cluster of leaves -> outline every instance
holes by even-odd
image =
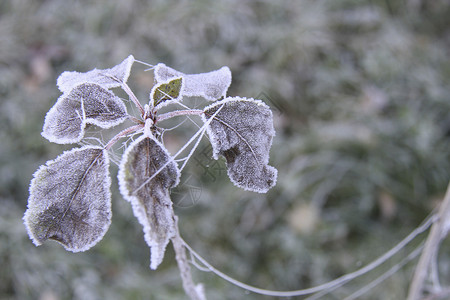
[[[150,102],[143,107],[127,84],[132,65],[136,61],[132,55],[111,69],[95,69],[85,73],[65,72],[58,77],[57,84],[62,94],[46,116],[42,134],[49,141],[61,144],[78,143],[86,138],[85,127],[94,125],[106,130],[129,120],[137,124],[120,132],[104,146],[87,145],[67,151],[55,159],[48,162],[36,171],[30,185],[30,194],[24,220],[30,237],[37,246],[49,239],[57,241],[70,251],[77,252],[89,249],[102,239],[112,221],[109,164],[109,150],[120,139],[132,135],[135,139],[124,152],[119,168],[118,179],[122,196],[131,203],[135,215],[143,227],[145,239],[151,250],[151,268],[156,269],[163,259],[166,246],[178,231],[170,197],[170,189],[178,185],[181,171],[198,144],[204,133],[208,133],[213,149],[213,158],[218,159],[220,155],[226,159],[229,178],[236,186],[252,191],[264,193],[276,184],[277,170],[268,164],[269,152],[275,132],[273,127],[272,112],[262,101],[238,97],[227,97],[226,93],[231,82],[231,73],[228,67],[202,74],[184,74],[162,64],[153,67],[156,83],[150,93]],[[158,122],[181,115],[196,115],[202,117],[204,125],[177,154],[172,156],[164,146]],[[140,118],[129,115],[124,100],[115,95],[111,89],[121,87],[141,113]],[[181,103],[184,97],[200,97],[213,102],[202,110],[192,109]],[[182,106],[185,110],[174,110],[158,115],[159,108],[174,104]],[[187,157],[178,160],[176,157],[196,139],[198,139]],[[182,168],[177,165],[179,161],[183,162]]]
[[[233,72],[233,83],[228,91],[229,95],[244,95],[262,99],[273,107],[277,134],[271,152],[277,151],[274,163],[280,172],[276,188],[271,190],[270,196],[241,192],[220,175],[222,162],[210,162],[198,149],[185,169],[177,190],[187,190],[183,179],[194,174],[195,186],[202,189],[195,209],[178,210],[184,238],[189,242],[202,235],[202,243],[196,243],[196,250],[210,255],[223,271],[257,285],[290,289],[322,282],[355,269],[354,260],[368,260],[383,252],[422,220],[446,188],[450,171],[448,121],[450,85],[448,47],[450,5],[448,1],[319,1],[301,2],[199,1],[179,3],[176,12],[170,2],[156,2],[150,6],[142,1],[91,2],[87,11],[82,2],[56,1],[6,1],[1,4],[1,30],[4,41],[0,52],[2,141],[0,145],[2,221],[0,236],[2,269],[1,298],[33,299],[50,291],[58,298],[89,299],[73,294],[79,291],[92,293],[91,298],[127,299],[146,298],[150,291],[165,299],[178,298],[181,291],[164,284],[169,278],[146,270],[136,262],[146,261],[145,247],[136,246],[135,239],[140,239],[140,224],[130,224],[129,202],[121,201],[113,204],[114,219],[107,234],[112,236],[81,256],[58,252],[58,245],[26,250],[29,241],[24,226],[16,226],[26,205],[30,177],[38,166],[65,147],[46,142],[39,134],[45,114],[59,96],[54,79],[64,70],[89,70],[96,66],[112,66],[126,56],[132,46],[136,57],[153,57],[181,70],[207,70],[208,66],[228,65]],[[372,299],[403,298],[410,273],[407,268],[371,292]],[[233,288],[209,274],[198,273],[200,281],[208,285],[209,299],[242,298],[242,290]],[[315,209],[315,226],[304,229],[283,222],[291,215],[307,221],[298,211],[307,212]],[[134,72],[130,76],[137,90],[147,91],[149,73]],[[439,258],[439,269],[448,271],[448,241]],[[394,209],[383,218],[380,204],[385,195]],[[197,159],[208,164],[218,179],[213,179],[193,161]],[[333,297],[345,299],[346,291],[359,289],[365,282],[359,282]],[[380,100],[386,99],[383,108],[370,110]],[[448,282],[449,273],[441,271],[442,282]],[[415,13],[408,8],[413,3],[419,6]],[[103,256],[101,269],[97,258],[99,251]],[[350,172],[342,178],[344,167],[351,167]],[[250,293],[245,299],[261,299]],[[172,197],[175,206],[178,201],[173,190]],[[82,273],[97,276],[83,279]],[[110,151],[111,164],[117,161]],[[191,128],[179,128],[181,134]],[[317,202],[326,204],[316,209]],[[120,244],[114,237],[121,236]]]

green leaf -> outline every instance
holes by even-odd
[[[182,97],[182,93],[184,82],[183,77],[179,77],[165,82],[156,84],[152,89],[150,96],[151,102],[155,108],[159,108],[167,105],[172,102],[181,101]]]

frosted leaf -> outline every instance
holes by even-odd
[[[111,222],[111,201],[109,167],[109,161],[106,150],[98,147],[87,146],[82,148],[73,149],[62,154],[54,160],[48,162],[36,171],[30,185],[30,195],[28,201],[28,208],[24,216],[24,220],[28,233],[34,244],[38,246],[48,239],[54,240],[62,244],[67,250],[75,252],[87,250],[100,241],[108,229]]]
[[[173,209],[169,194],[169,189],[177,185],[179,181],[179,172],[178,167],[162,144],[153,138],[143,135],[131,144],[125,152],[120,165],[118,178],[120,186],[121,193],[125,199],[131,202],[134,214],[142,225],[145,239],[151,250],[151,261],[150,265],[151,269],[156,269],[163,259],[165,250],[168,243],[175,233],[175,222],[173,218]]]
[[[90,71],[84,73],[73,71],[65,71],[58,77],[57,81],[57,85],[61,92],[65,93],[70,91],[76,86],[83,83],[94,83],[98,84],[107,89],[116,87],[120,87],[122,83],[126,83],[130,74],[131,68],[135,58],[131,55],[119,64],[109,69],[94,69]]]
[[[159,83],[154,86],[151,91],[150,96],[150,100],[154,108],[159,108],[165,106],[172,102],[181,101],[182,97],[183,84],[183,80],[182,76],[177,78],[168,80],[169,81]]]
[[[227,171],[231,181],[237,186],[247,190],[264,193],[276,184],[277,171],[274,167],[268,166],[269,152],[275,132],[273,126],[272,113],[268,106],[258,100],[235,97],[225,99],[215,103],[205,108],[203,117],[204,123],[219,109],[220,109],[207,128],[213,148],[213,156],[216,160],[220,154],[225,157],[227,164]]]
[[[86,83],[76,86],[69,94],[63,94],[47,114],[45,119],[42,136],[53,142],[63,144],[79,142],[83,137],[86,124],[93,124],[105,128],[109,128],[117,125],[123,122],[127,117],[126,105],[115,95],[98,84]]]
[[[188,97],[195,96],[199,96],[211,101],[214,101],[226,96],[226,93],[231,83],[231,72],[229,68],[225,66],[217,70],[205,73],[195,74],[185,74],[169,67],[162,63],[160,63],[155,66],[154,70],[156,82],[165,82],[173,78],[182,76],[184,79],[184,84],[183,95]]]

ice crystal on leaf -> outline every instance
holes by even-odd
[[[183,85],[184,82],[183,77],[178,77],[180,78],[171,79],[166,82],[162,82],[155,85],[152,89],[150,96],[150,100],[154,108],[158,109],[159,108],[167,105],[172,102],[181,101],[182,97]]]
[[[109,161],[107,151],[99,147],[85,146],[64,153],[55,159],[40,167],[36,172],[30,186],[30,195],[28,201],[28,208],[24,216],[24,220],[30,237],[36,245],[40,245],[45,241],[49,239],[55,240],[63,244],[66,250],[77,252],[87,250],[97,243],[105,234],[111,222],[111,202],[109,168]]]
[[[211,141],[213,149],[213,156],[216,160],[220,154],[225,157],[227,164],[227,172],[232,182],[239,187],[251,191],[265,193],[276,184],[277,171],[274,167],[268,166],[269,152],[275,132],[273,126],[272,113],[268,106],[258,100],[237,97],[224,99],[205,108],[203,118],[205,122],[220,109],[208,126],[207,131]]]
[[[193,74],[185,74],[169,67],[162,63],[155,65],[155,78],[157,82],[166,82],[169,80],[180,76],[184,78],[184,84],[183,95],[190,97],[193,96],[197,96],[202,97],[210,101],[214,101],[226,96],[226,93],[231,83],[231,72],[229,68],[225,66],[217,70],[205,73]]]
[[[95,83],[107,89],[116,87],[120,87],[121,85],[127,81],[130,74],[131,68],[134,62],[134,57],[131,55],[119,64],[109,69],[94,69],[90,71],[83,73],[78,72],[74,71],[68,71],[64,72],[58,77],[57,81],[57,85],[61,92],[66,93],[71,91],[74,87],[83,83]]]
[[[127,137],[134,140],[124,151],[119,167],[118,179],[122,196],[130,202],[135,216],[143,227],[144,238],[150,249],[150,268],[155,269],[162,263],[168,243],[172,241],[185,291],[193,299],[205,299],[201,286],[195,286],[190,277],[188,261],[185,251],[187,247],[180,236],[169,191],[179,183],[180,173],[194,153],[206,131],[210,137],[215,160],[221,155],[226,159],[229,177],[234,184],[247,190],[264,193],[276,184],[277,170],[268,164],[270,147],[275,133],[272,122],[272,114],[268,106],[258,100],[226,96],[231,80],[231,72],[227,66],[208,73],[185,74],[159,63],[154,68],[156,82],[150,93],[150,102],[143,106],[126,82],[135,59],[132,55],[111,69],[94,69],[85,73],[65,72],[58,77],[57,85],[63,93],[45,117],[42,136],[53,142],[63,144],[82,142],[86,144],[99,138],[86,136],[85,128],[91,124],[106,129],[118,125],[128,119],[133,125],[120,131],[101,147],[89,145],[67,151],[39,168],[35,173],[30,185],[30,194],[24,220],[29,235],[35,245],[40,245],[47,240],[54,240],[62,244],[67,250],[75,252],[84,251],[95,245],[104,235],[111,222],[111,202],[108,152],[119,140]],[[201,117],[205,124],[172,157],[162,143],[165,129],[159,126],[164,121],[178,116]],[[174,102],[181,102],[184,96],[202,97],[206,100],[215,102],[203,109],[193,109],[182,103],[184,110],[174,110],[163,113],[158,109]],[[141,114],[137,116],[129,116],[125,103],[109,89],[120,87]],[[190,153],[182,158],[177,157],[186,152]],[[180,169],[176,162],[182,162]]]
[[[120,165],[119,176],[120,191],[124,198],[131,202],[134,214],[137,218],[143,227],[145,240],[151,249],[151,259],[150,268],[155,269],[162,262],[166,246],[175,233],[175,224],[171,201],[169,194],[169,189],[177,185],[179,181],[180,174],[177,166],[163,145],[152,137],[143,135],[128,147],[123,157]]]
[[[128,116],[124,103],[112,93],[101,86],[97,84],[89,83],[84,83],[73,88],[70,93],[62,95],[48,113],[45,119],[42,135],[52,142],[63,144],[79,142],[83,137],[86,124],[93,124],[103,128],[109,128],[117,125],[123,122]]]

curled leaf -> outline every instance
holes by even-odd
[[[162,82],[155,85],[152,89],[150,95],[150,100],[154,108],[158,108],[162,107],[172,102],[181,101],[182,97],[183,83],[183,77],[177,77],[179,78],[171,79],[166,82]]]
[[[70,93],[62,95],[46,115],[43,129],[42,136],[53,142],[63,144],[79,142],[83,137],[86,124],[93,124],[103,128],[109,128],[117,125],[123,122],[127,117],[126,107],[122,101],[112,93],[98,84],[88,83],[84,83],[73,88]]]
[[[131,68],[135,58],[131,55],[119,64],[109,69],[94,69],[90,71],[84,73],[73,71],[68,71],[64,72],[58,77],[57,81],[57,85],[61,92],[65,93],[71,91],[74,87],[83,83],[95,83],[107,89],[121,86],[122,83],[126,83],[130,74]]]
[[[111,202],[109,168],[109,161],[106,150],[98,147],[87,146],[82,148],[73,149],[64,153],[55,159],[40,167],[35,173],[30,186],[30,195],[28,201],[28,208],[24,216],[24,220],[29,236],[37,246],[49,239],[59,242],[69,251],[77,252],[87,250],[96,244],[105,234],[111,222]]]
[[[118,176],[121,193],[125,199],[131,202],[134,214],[142,225],[145,239],[151,250],[151,261],[150,268],[155,269],[162,262],[165,250],[168,243],[175,233],[175,222],[173,216],[173,209],[169,194],[169,189],[177,185],[179,181],[180,174],[177,166],[163,145],[152,137],[143,135],[129,146],[125,152],[121,162]]]
[[[213,156],[216,160],[220,154],[225,157],[227,164],[227,170],[230,180],[237,186],[247,190],[264,193],[276,184],[277,170],[273,167],[268,165],[270,147],[272,143],[272,139],[275,134],[273,126],[272,113],[268,106],[258,100],[235,97],[225,99],[215,103],[205,108],[203,118],[205,123],[217,112],[214,118],[207,127],[207,131],[210,138],[213,149]]]
[[[169,80],[180,76],[184,78],[184,84],[183,95],[188,97],[195,96],[202,97],[210,101],[214,101],[226,96],[226,93],[231,83],[231,72],[229,68],[225,66],[217,70],[205,73],[195,74],[185,74],[167,66],[163,63],[160,63],[155,66],[154,70],[156,82],[166,82]]]

